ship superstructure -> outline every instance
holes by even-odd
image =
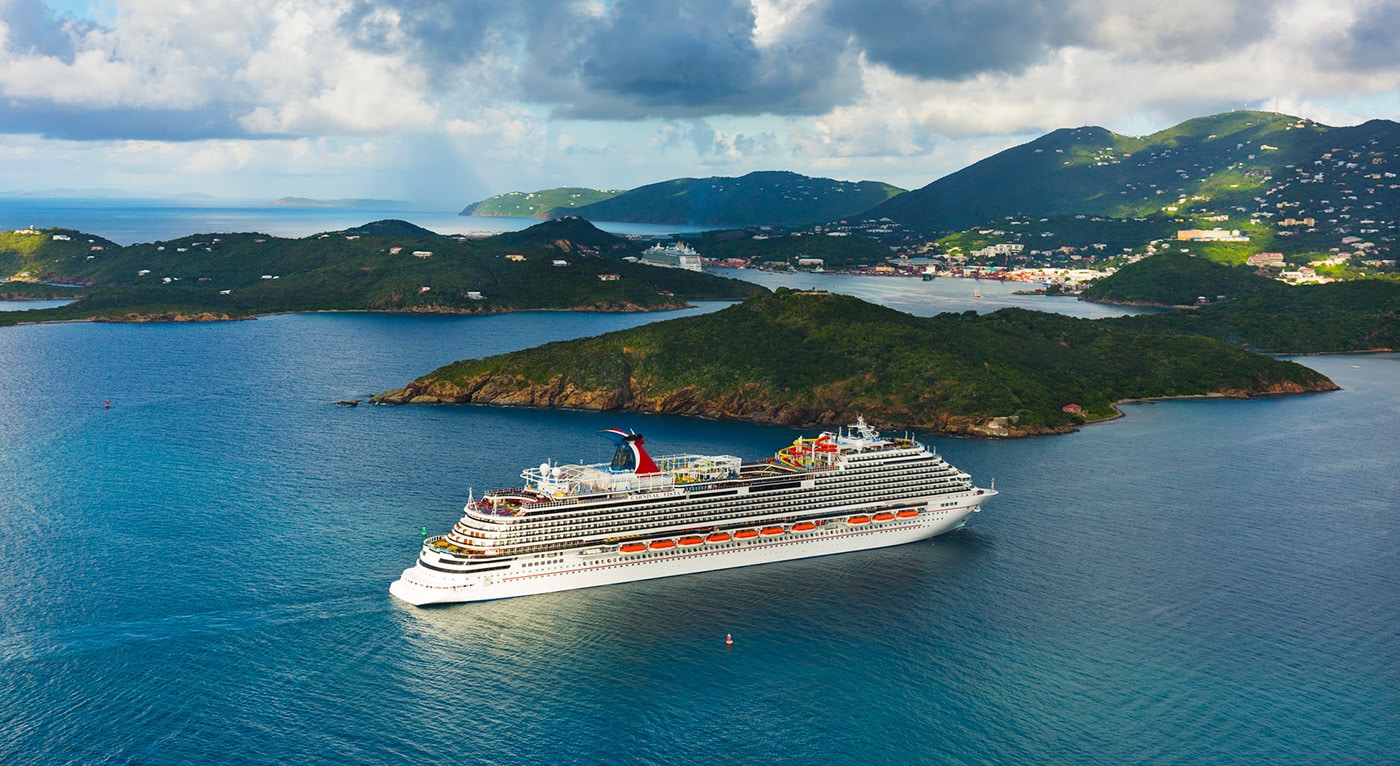
[[[447,534],[426,538],[416,564],[391,585],[391,594],[414,605],[495,599],[882,547],[925,539],[960,527],[996,490],[976,488],[970,478],[912,437],[883,437],[861,419],[849,428],[797,440],[765,461],[746,463],[730,455],[676,455],[651,459],[640,434],[613,428],[602,433],[617,445],[612,462],[587,465],[540,465],[522,471],[522,487],[494,490],[466,504],[463,516]]]

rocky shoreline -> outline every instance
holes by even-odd
[[[1058,426],[1020,424],[1017,416],[972,416],[944,412],[926,413],[884,409],[866,402],[850,402],[821,409],[768,400],[757,386],[750,385],[737,394],[711,400],[701,396],[693,387],[652,394],[632,379],[626,389],[594,390],[579,388],[558,375],[546,384],[531,384],[516,376],[502,377],[486,373],[459,385],[440,380],[420,379],[402,388],[374,395],[369,401],[376,404],[458,404],[684,416],[794,427],[833,427],[862,415],[888,429],[908,429],[944,435],[998,438],[1017,438],[1071,433],[1085,423],[1104,422],[1124,415],[1117,405],[1131,402],[1202,398],[1242,399],[1340,390],[1328,379],[1309,387],[1291,381],[1273,384],[1259,391],[1234,389],[1203,395],[1123,400],[1114,404],[1115,416]]]

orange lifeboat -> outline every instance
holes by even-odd
[[[800,522],[792,525],[792,531],[797,532],[810,531],[816,528],[815,524],[811,522]]]
[[[625,553],[633,553],[645,550],[647,546],[641,543],[629,543],[627,544],[623,544],[620,548],[620,552]]]
[[[847,519],[847,523],[851,525],[861,525],[870,523],[871,519],[870,517],[861,515],[863,516],[852,516]]]
[[[881,522],[895,519],[895,514],[891,512],[882,512],[874,515],[872,520]]]
[[[731,540],[731,535],[727,533],[713,533],[706,537],[706,541],[710,543],[719,543]]]
[[[782,527],[777,526],[773,527],[769,527],[761,529],[761,534],[766,536],[771,535],[776,535],[783,534],[786,530]]]
[[[696,536],[691,537],[681,537],[678,542],[682,546],[690,546],[702,544],[705,540],[703,538]]]
[[[751,529],[746,529],[734,533],[734,538],[739,539],[747,539],[757,537],[759,533]]]
[[[897,512],[896,516],[902,519],[909,518],[913,518],[917,516],[919,512],[912,510],[902,510]]]
[[[677,544],[672,540],[657,540],[650,543],[649,547],[654,550],[661,550],[673,548]]]

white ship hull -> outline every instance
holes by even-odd
[[[997,494],[994,490],[977,490],[957,499],[943,496],[921,509],[916,517],[870,522],[856,526],[837,520],[810,531],[791,531],[748,539],[625,554],[613,550],[600,554],[588,554],[589,547],[568,551],[527,568],[519,559],[508,568],[484,574],[463,574],[434,571],[419,564],[407,570],[389,587],[392,595],[414,606],[489,600],[636,581],[885,547],[928,539],[962,527],[981,504]],[[842,518],[861,509],[842,509]],[[946,507],[950,500],[958,501],[953,507]]]

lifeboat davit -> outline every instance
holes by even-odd
[[[847,523],[851,525],[861,525],[871,523],[871,518],[867,516],[852,516],[847,519]]]
[[[751,529],[746,529],[734,533],[734,538],[739,539],[746,539],[753,538],[758,536],[758,532]]]
[[[649,547],[654,550],[660,550],[669,549],[675,547],[676,545],[675,541],[671,540],[657,540],[650,543]]]
[[[909,518],[913,518],[917,516],[919,512],[912,510],[902,510],[897,512],[896,516],[902,519]]]
[[[810,531],[816,528],[815,524],[811,522],[800,522],[792,525],[792,531],[797,532]]]
[[[639,552],[645,550],[647,546],[641,543],[630,543],[624,544],[620,547],[620,552],[625,553],[630,553]]]
[[[710,543],[719,543],[731,540],[731,535],[727,533],[713,533],[706,537],[706,541]]]
[[[702,544],[705,540],[702,538],[697,536],[695,537],[683,537],[678,540],[679,545],[684,546],[690,546]]]
[[[761,534],[766,536],[783,534],[786,530],[782,527],[777,526],[773,527],[769,527],[761,529]]]
[[[895,519],[895,514],[891,512],[882,512],[874,515],[872,520],[881,522]]]

